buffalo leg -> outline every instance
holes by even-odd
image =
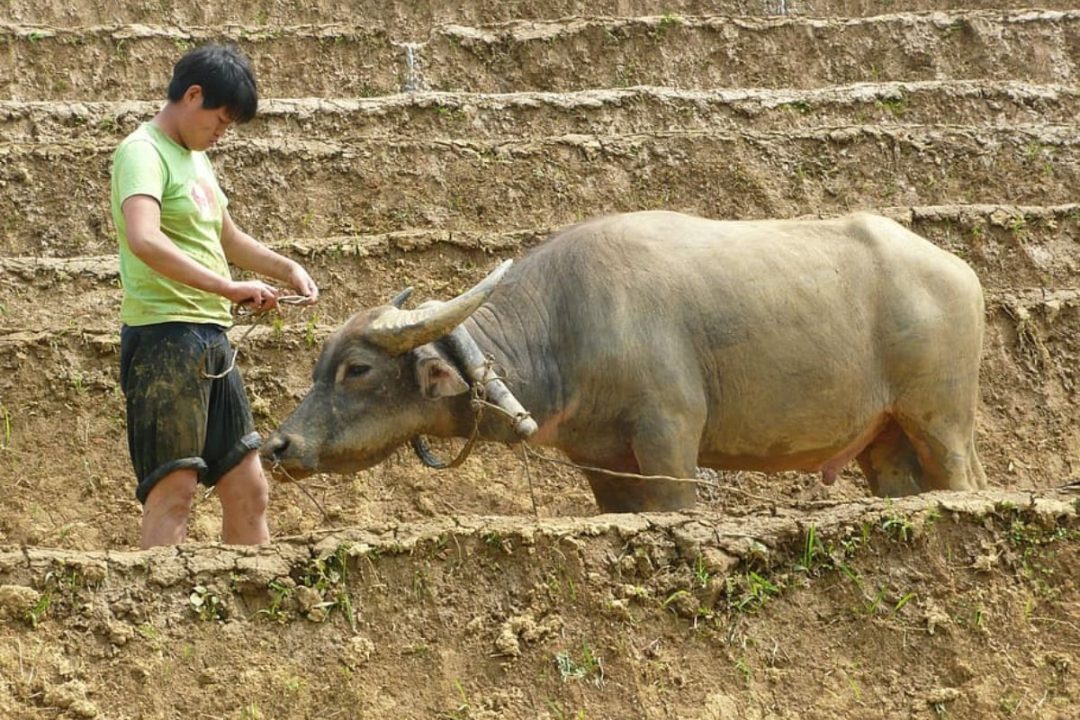
[[[960,423],[941,422],[922,426],[900,420],[902,427],[914,448],[922,468],[922,490],[970,490],[985,487],[985,476],[974,449],[973,438],[964,436],[957,428]]]
[[[891,421],[882,431],[856,458],[873,494],[880,497],[899,497],[919,493],[923,486],[922,469],[915,449],[896,421]]]
[[[704,422],[704,408],[698,408],[696,412],[688,408],[682,408],[680,412],[669,410],[664,419],[647,418],[639,421],[632,442],[633,451],[643,475],[662,475],[681,479],[677,481],[654,480],[643,494],[644,510],[659,511],[689,509],[695,505],[697,485],[695,481],[701,433]]]
[[[584,474],[587,478],[601,512],[640,512],[680,510],[692,507],[696,500],[696,484],[691,481],[684,482],[628,477],[600,472],[585,470]],[[599,462],[571,457],[577,463],[633,475],[670,474],[653,470],[643,470],[637,460],[629,457],[620,460]],[[691,469],[690,478],[695,475]]]
[[[969,478],[969,483],[973,488],[980,489],[986,489],[988,485],[986,475],[975,448],[973,432],[968,444]]]
[[[624,455],[599,461],[574,460],[582,464],[635,475],[670,477],[674,480],[636,478],[589,471],[585,472],[601,512],[639,512],[683,510],[693,507],[696,501],[696,464],[704,412],[679,411],[668,406],[665,413],[656,413],[641,417],[635,424],[630,446]]]
[[[679,510],[692,507],[696,499],[696,485],[692,482],[675,482],[664,480],[635,479],[620,477],[613,477],[603,473],[584,471],[601,512],[642,512]]]

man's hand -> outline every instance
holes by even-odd
[[[319,295],[319,290],[316,284],[304,268],[300,265],[296,264],[286,281],[301,295],[307,297],[309,303],[313,303],[317,302]]]
[[[224,296],[237,305],[250,305],[255,311],[260,312],[277,307],[277,298],[280,294],[279,290],[261,280],[251,280],[249,281],[231,281],[227,287]]]

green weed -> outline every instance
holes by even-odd
[[[783,103],[779,106],[786,110],[805,115],[810,113],[812,109],[810,104],[807,101],[800,100],[796,101],[792,101]]]
[[[894,117],[898,119],[903,118],[908,110],[908,98],[902,93],[897,97],[884,98],[877,101],[877,105],[887,110]]]
[[[336,608],[345,614],[351,629],[355,632],[355,617],[348,592],[348,569],[349,545],[342,545],[332,554],[314,561],[300,581],[303,585],[318,591],[326,601],[326,609],[328,614]]]
[[[509,538],[502,537],[499,533],[490,531],[483,533],[482,538],[483,542],[491,549],[508,555],[513,553],[513,545]]]
[[[894,615],[898,613],[906,604],[916,596],[916,592],[910,592],[901,597],[894,607],[893,612]]]
[[[271,603],[265,608],[260,609],[257,614],[262,614],[280,623],[283,623],[291,619],[291,614],[286,608],[288,601],[295,594],[295,589],[288,584],[276,580],[271,582],[267,585],[271,595]]]
[[[568,652],[558,652],[555,656],[555,662],[561,678],[564,682],[568,680],[589,680],[597,687],[602,687],[604,680],[604,672],[601,658],[593,652],[587,642],[582,640],[580,659],[576,659]]]
[[[446,718],[449,720],[465,720],[470,717],[471,704],[467,695],[460,681],[455,679],[453,684],[458,694],[460,701],[454,709],[446,712],[438,714],[440,718]]]
[[[815,524],[810,524],[807,530],[801,559],[797,567],[798,569],[811,574],[819,562],[819,555],[823,553],[823,549],[820,541],[817,535]]]
[[[192,611],[203,621],[223,621],[226,616],[224,604],[218,595],[203,585],[198,585],[193,588],[188,600]]]
[[[780,593],[780,587],[765,577],[751,570],[746,572],[741,582],[732,578],[728,579],[728,588],[729,605],[735,610],[742,613],[748,613],[753,612],[760,608],[771,598]]]
[[[42,621],[48,614],[53,602],[53,595],[51,591],[47,590],[39,596],[34,606],[27,611],[27,620],[31,627],[36,629]]]
[[[752,669],[745,658],[741,658],[735,662],[735,669],[742,675],[744,684],[748,686],[752,682],[753,673]]]
[[[1007,716],[1012,716],[1016,714],[1020,706],[1023,696],[1016,692],[1012,692],[1003,697],[999,702],[999,709]]]
[[[881,527],[886,535],[895,540],[902,542],[908,542],[913,536],[913,526],[908,518],[897,515],[889,515],[882,520]]]
[[[306,321],[304,333],[305,342],[309,348],[313,348],[316,344],[316,330],[318,319],[318,313],[312,313],[311,317]]]
[[[693,570],[694,575],[694,579],[696,586],[703,589],[708,587],[710,578],[710,574],[705,564],[704,557],[700,555],[696,558]]]

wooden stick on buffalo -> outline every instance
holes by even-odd
[[[512,420],[513,428],[519,437],[527,439],[537,431],[538,425],[505,384],[495,373],[481,349],[463,325],[459,325],[446,337],[446,342],[451,352],[462,364],[472,382],[481,384],[488,399],[494,404],[505,411]]]
[[[474,392],[479,388],[478,399],[487,398],[496,408],[501,410],[510,418],[512,426],[519,437],[526,439],[535,433],[538,427],[536,422],[496,374],[476,342],[464,327],[459,325],[445,339],[451,354],[464,368],[474,387]],[[473,433],[466,444],[454,459],[448,462],[437,457],[431,450],[426,438],[418,435],[411,439],[412,448],[423,464],[434,469],[449,469],[459,466],[470,454],[478,434],[479,415],[482,410],[482,404],[477,409],[476,422]],[[425,346],[415,349],[421,361],[426,355],[437,355],[436,351]]]

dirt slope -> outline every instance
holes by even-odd
[[[396,3],[265,0],[10,2],[0,12],[0,484],[0,718],[217,718],[1075,718],[1080,638],[1077,504],[1054,488],[1080,477],[1080,128],[1077,124],[1080,17],[1074,2],[805,0]],[[217,499],[200,498],[186,547],[141,553],[117,373],[119,282],[106,194],[110,153],[118,140],[155,112],[172,63],[181,51],[206,38],[235,41],[255,60],[264,99],[257,121],[234,131],[212,153],[235,218],[254,235],[310,266],[325,293],[320,304],[233,329],[260,429],[270,431],[304,393],[320,340],[353,313],[413,284],[421,300],[459,293],[504,258],[521,256],[557,227],[603,212],[657,208],[736,218],[827,216],[860,209],[885,213],[970,262],[984,285],[988,312],[977,442],[992,485],[984,494],[933,494],[891,503],[873,499],[852,467],[830,488],[809,474],[707,473],[693,514],[599,517],[581,477],[555,464],[524,469],[507,447],[484,447],[454,473],[426,472],[405,451],[370,472],[273,486],[273,544],[258,550],[220,547]]]

